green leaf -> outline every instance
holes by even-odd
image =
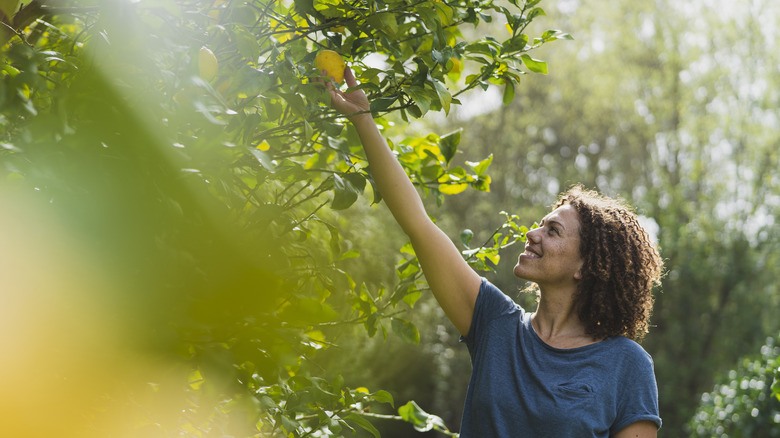
[[[470,267],[475,270],[492,272],[495,271],[491,266],[487,265],[483,258],[472,258],[467,260]],[[468,251],[465,251],[462,253],[468,257]]]
[[[420,108],[416,105],[415,105],[408,108],[408,112],[412,114],[415,118],[420,118],[424,115],[423,114]],[[405,119],[404,120],[408,122],[408,121],[409,120]]]
[[[560,30],[553,29],[545,31],[541,36],[541,39],[545,41],[553,41],[558,39],[573,40],[573,38],[570,34],[564,33],[563,34]]]
[[[292,93],[280,93],[280,95],[288,104],[291,110],[295,112],[297,115],[304,116],[306,111],[306,105],[303,99],[300,95]]]
[[[436,9],[436,12],[438,15],[442,24],[447,25],[452,24],[454,15],[454,11],[452,7],[447,4],[443,2],[434,2],[433,5]]]
[[[447,115],[449,113],[450,107],[452,101],[452,97],[449,91],[440,81],[433,80],[434,85],[443,109]]]
[[[547,74],[548,71],[546,62],[539,60],[533,59],[527,54],[522,54],[521,58],[524,64],[527,68],[533,72],[538,73]]]
[[[414,344],[419,344],[420,340],[419,332],[415,325],[410,322],[397,318],[391,318],[391,325],[394,333],[395,333],[400,337],[407,342]]]
[[[322,124],[323,129],[329,137],[338,137],[341,133],[343,131],[344,125],[337,123],[332,123],[325,121]]]
[[[396,285],[392,294],[390,297],[390,301],[394,306],[398,304],[409,291],[413,287],[414,279],[404,279],[397,285]]]
[[[491,153],[487,158],[479,162],[466,161],[466,164],[479,176],[483,175],[488,168],[492,162],[493,156]]]
[[[373,100],[370,104],[370,112],[375,113],[383,111],[390,107],[397,99],[397,96],[391,96],[389,97],[383,97]]]
[[[320,220],[320,222],[326,226],[330,234],[330,238],[329,241],[331,252],[334,257],[339,255],[341,251],[340,246],[340,242],[339,229],[336,227],[326,222]]]
[[[451,160],[454,156],[456,152],[461,139],[462,129],[458,130],[445,135],[440,138],[438,144],[441,152],[444,157],[447,164],[449,164]]]
[[[504,105],[511,103],[514,98],[515,94],[515,90],[514,83],[510,80],[506,80],[505,87],[502,100]]]
[[[425,25],[430,29],[436,29],[441,27],[440,17],[433,9],[427,6],[423,6],[427,3],[421,3],[421,5],[416,8],[416,11],[419,15]]]
[[[264,152],[256,148],[250,148],[249,151],[265,169],[272,172],[275,168],[273,162],[268,155]]]
[[[493,18],[491,15],[483,13],[484,12],[478,12],[478,14],[483,21],[487,23],[491,23]]]
[[[343,174],[343,177],[338,174],[333,174],[334,188],[334,198],[331,207],[335,210],[342,210],[347,208],[353,204],[364,190],[366,181],[363,175],[354,172]]]
[[[403,418],[403,420],[412,424],[417,428],[419,426],[425,426],[428,415],[425,411],[421,409],[419,405],[414,401],[410,401],[403,406],[399,407],[398,411],[399,415]]]
[[[364,323],[364,326],[369,337],[372,338],[376,334],[378,326],[379,316],[374,313],[369,315],[369,316]]]
[[[398,26],[394,15],[388,12],[380,13],[371,14],[369,18],[365,21],[373,27],[381,31],[390,37],[395,37],[398,29]]]
[[[303,121],[304,125],[304,137],[303,141],[307,143],[312,138],[314,131],[310,124],[309,125],[308,121],[305,120]]]
[[[356,414],[350,414],[343,418],[355,424],[371,433],[375,438],[381,438],[380,432],[366,419]]]
[[[356,250],[348,250],[340,255],[340,260],[342,260],[360,257],[360,253]]]
[[[418,173],[425,179],[430,180],[437,180],[443,175],[442,171],[442,167],[438,161],[434,164],[431,164],[423,167]]]
[[[478,43],[469,44],[467,47],[467,51],[473,53],[477,53],[487,55],[493,57],[497,55],[497,52],[494,46],[486,42],[476,42]]]
[[[527,13],[527,20],[530,21],[534,19],[535,17],[540,16],[546,16],[546,14],[544,10],[540,7],[536,7],[532,9]]]
[[[420,270],[419,264],[416,258],[415,259],[409,260],[402,263],[397,269],[398,274],[400,279],[405,279],[421,271]]]
[[[500,257],[496,248],[487,248],[478,255],[480,256],[487,259],[493,263],[494,265],[498,265],[499,261],[500,261]]]
[[[446,65],[447,60],[449,59],[449,55],[447,55],[443,52],[438,50],[433,49],[431,52],[431,58],[432,58],[434,62],[443,66]]]
[[[373,178],[374,177],[369,176],[369,181],[371,185],[373,194],[374,195],[371,204],[372,205],[380,203],[382,199],[381,194]]]
[[[418,432],[426,432],[434,429],[439,430],[446,431],[448,430],[442,419],[437,416],[429,414],[420,408],[414,401],[411,401],[398,409],[399,415],[407,422],[411,423]]]
[[[417,86],[411,86],[404,89],[404,91],[415,103],[420,110],[421,114],[423,115],[428,112],[430,108],[431,98],[427,94],[425,89],[421,87]]]
[[[382,403],[387,403],[394,407],[394,400],[392,395],[387,391],[383,390],[379,390],[371,394],[371,397],[376,401]]]
[[[357,200],[358,196],[356,192],[349,187],[348,183],[343,180],[339,175],[333,175],[334,183],[334,198],[331,207],[335,210],[342,210],[347,208],[353,204]]]
[[[294,5],[295,3],[296,10],[301,11],[299,12],[309,13],[315,10],[315,8],[312,0],[294,0]]]
[[[232,29],[232,35],[239,53],[244,57],[251,60],[257,59],[260,52],[260,47],[255,36],[244,28],[243,26],[238,25],[234,25]]]
[[[421,298],[422,294],[422,292],[418,290],[411,292],[404,295],[403,300],[410,308],[413,308],[415,303]]]
[[[295,432],[299,426],[298,422],[292,419],[291,419],[285,415],[281,415],[281,420],[283,428],[288,432],[291,433]]]
[[[469,229],[465,229],[460,233],[460,237],[461,243],[465,246],[463,247],[469,248],[469,244],[470,242],[473,237],[473,232]]]
[[[509,53],[521,51],[525,48],[528,42],[528,37],[523,34],[519,34],[514,37],[508,41],[504,43],[501,50],[505,53]]]
[[[488,192],[490,191],[490,184],[492,180],[490,176],[486,175],[479,175],[477,181],[472,183],[473,187],[478,190]]]

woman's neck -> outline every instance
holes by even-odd
[[[538,307],[536,313],[532,315],[532,325],[538,336],[548,345],[558,348],[574,348],[590,344],[598,341],[587,334],[585,325],[580,319],[575,307],[573,297],[575,291],[558,291],[554,292],[542,290]]]

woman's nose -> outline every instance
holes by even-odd
[[[537,228],[530,230],[525,234],[527,239],[531,241],[533,243],[539,243],[539,237],[541,232],[541,228]]]

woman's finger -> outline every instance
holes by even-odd
[[[344,78],[348,87],[356,87],[358,84],[350,67],[346,66],[344,73]]]

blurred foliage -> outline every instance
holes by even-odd
[[[780,378],[780,349],[773,338],[769,338],[762,347],[760,357],[749,357],[742,359],[739,366],[718,379],[712,392],[704,393],[697,412],[688,426],[692,437],[730,437],[734,438],[753,437],[780,437]]]
[[[13,359],[0,366],[3,375],[38,383],[29,389],[14,383],[1,406],[12,422],[3,426],[9,433],[30,436],[267,436],[379,435],[373,419],[403,420],[420,431],[436,430],[451,435],[444,422],[410,401],[391,414],[374,414],[372,407],[396,404],[390,391],[345,383],[350,369],[328,369],[319,356],[339,343],[354,344],[381,331],[417,345],[421,334],[405,314],[426,288],[417,262],[408,244],[393,282],[357,281],[346,267],[360,265],[361,252],[342,237],[354,233],[346,214],[374,184],[354,129],[329,108],[328,95],[312,62],[318,50],[329,47],[346,58],[369,95],[378,124],[386,131],[393,127],[387,113],[408,121],[434,111],[448,112],[468,89],[500,87],[507,103],[513,98],[518,80],[528,72],[546,73],[547,65],[527,53],[568,35],[552,29],[530,37],[525,28],[544,13],[537,0],[499,5],[489,1],[264,1],[186,0],[96,1],[39,0],[3,9],[3,57],[0,75],[0,179],[8,206],[3,213],[3,259],[5,330],[26,334],[13,344]],[[436,202],[469,188],[489,192],[491,157],[455,165],[461,132],[430,134],[390,142],[411,179]],[[483,270],[498,261],[497,250],[523,240],[524,229],[508,214],[505,222],[483,246],[470,246],[464,256]],[[465,40],[460,28],[490,21],[501,16],[507,24],[495,35]],[[58,268],[52,252],[72,260]],[[361,337],[344,328],[363,326]],[[52,374],[45,371],[49,363],[61,363]]]

